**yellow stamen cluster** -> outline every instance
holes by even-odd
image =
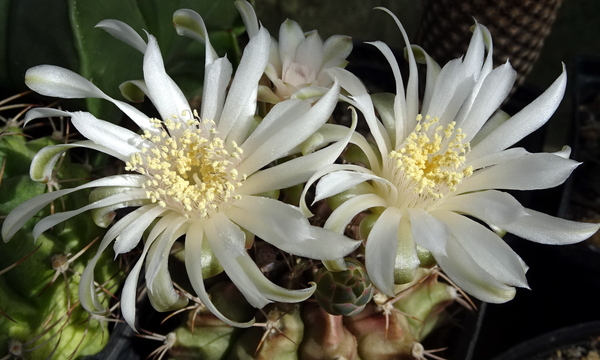
[[[439,124],[439,119],[427,116],[423,119],[420,114],[417,118],[417,124],[414,130],[406,139],[400,148],[389,153],[389,158],[393,163],[397,177],[408,179],[414,192],[418,194],[425,194],[434,198],[439,198],[449,191],[454,191],[464,178],[469,177],[473,171],[472,166],[464,167],[465,155],[470,149],[469,143],[463,143],[465,135],[460,128],[455,128],[455,122],[450,123],[444,128]]]
[[[187,217],[206,218],[221,209],[223,205],[239,199],[235,192],[246,176],[239,174],[236,168],[240,161],[242,149],[232,142],[233,152],[226,151],[224,142],[216,131],[212,120],[200,120],[194,111],[195,117],[185,122],[180,121],[152,119],[153,125],[160,130],[158,134],[154,135],[147,131],[142,136],[154,145],[132,155],[130,161],[126,163],[126,170],[135,171],[148,177],[144,186],[146,194],[151,201],[160,205],[180,212]]]

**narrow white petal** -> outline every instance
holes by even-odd
[[[316,31],[309,34],[298,46],[296,54],[296,63],[307,66],[309,72],[313,72],[315,76],[319,73],[323,63],[323,43],[320,37]]]
[[[259,124],[257,127],[241,146],[245,155],[251,154],[273,135],[295,122],[299,117],[310,109],[310,103],[296,99],[291,99],[278,103],[273,107]]]
[[[161,53],[157,42],[154,36],[148,34],[148,46],[144,56],[143,69],[145,82],[148,88],[148,96],[159,112],[163,120],[170,118],[175,121],[183,115],[185,120],[192,116],[187,100],[182,92],[172,79],[166,73]]]
[[[116,38],[131,46],[143,54],[146,49],[146,43],[138,33],[132,28],[127,24],[121,21],[112,19],[106,19],[99,22],[95,27],[100,28],[104,30]]]
[[[338,171],[326,175],[321,178],[317,184],[314,202],[333,196],[351,188],[365,181],[374,181],[381,182],[387,185],[391,188],[395,186],[387,180],[378,176],[369,174],[350,171],[345,171]]]
[[[248,302],[253,306],[260,309],[270,302],[259,290],[245,272],[237,260],[245,251],[244,246],[245,240],[245,236],[242,230],[221,213],[217,213],[210,220],[205,222],[205,234],[211,248],[227,274],[232,281],[242,293]]]
[[[305,38],[304,34],[300,26],[293,20],[286,19],[280,26],[279,37],[279,56],[282,62],[282,73],[285,74],[291,64],[295,59],[298,46]]]
[[[239,0],[234,2],[242,18],[245,27],[248,34],[249,38],[252,38],[258,34],[259,28],[259,23],[255,12],[252,6],[248,1],[244,0]]]
[[[464,165],[471,166],[476,170],[488,167],[499,164],[531,154],[523,148],[519,147],[520,148],[510,148],[497,153],[493,153],[476,159],[468,160]]]
[[[232,66],[227,58],[220,58],[205,67],[204,85],[202,97],[202,103],[201,118],[217,121],[220,118],[226,95],[226,90],[231,78],[232,70]]]
[[[258,83],[263,74],[268,61],[270,42],[270,37],[268,32],[265,28],[261,28],[257,36],[253,37],[245,48],[237,70],[230,87],[220,120],[218,122],[218,131],[226,138],[232,129],[241,132],[247,132],[255,110]]]
[[[461,246],[455,238],[451,237],[448,242],[447,251],[448,256],[435,256],[436,260],[440,266],[452,281],[459,287],[471,295],[483,301],[491,303],[503,303],[513,299],[516,293],[515,288],[501,283],[480,267]]]
[[[590,237],[600,228],[600,224],[578,222],[562,219],[529,209],[526,209],[528,216],[523,216],[517,221],[513,223],[505,225],[502,228],[507,231],[528,240],[543,244],[560,245],[577,243]]]
[[[523,267],[523,262],[511,248],[499,237],[489,229],[463,216],[448,211],[444,212],[436,212],[436,217],[444,222],[448,227],[452,235],[461,245],[461,246],[478,265],[497,280],[506,285],[524,287],[528,287],[525,275],[526,268]]]
[[[9,241],[14,235],[28,220],[50,203],[64,195],[80,190],[93,187],[112,186],[137,187],[141,187],[145,178],[138,175],[116,175],[95,180],[74,188],[59,190],[43,194],[28,200],[16,207],[5,219],[2,228],[2,236],[5,242]]]
[[[477,23],[473,30],[473,34],[470,41],[466,54],[464,55],[463,62],[464,66],[468,69],[466,73],[473,74],[474,79],[477,79],[482,68],[485,49],[481,28]]]
[[[338,80],[341,87],[351,95],[351,104],[360,110],[364,115],[372,135],[382,156],[386,156],[392,147],[389,135],[384,127],[375,115],[373,104],[369,95],[365,87],[357,77],[345,69],[337,68],[332,68],[327,71]]]
[[[40,94],[48,96],[66,98],[104,98],[105,94],[89,81],[78,74],[70,70],[56,66],[50,65],[40,65],[28,69],[25,75],[25,83],[31,89]]]
[[[266,241],[280,248],[288,242],[300,242],[310,238],[309,222],[299,210],[298,208],[280,201],[264,197],[250,196],[244,196],[237,201],[226,211],[226,215],[233,221],[242,227]]]
[[[397,144],[396,139],[396,122],[394,106],[396,96],[391,93],[376,93],[371,95],[371,99],[376,110],[390,138],[391,144]]]
[[[103,314],[106,310],[99,299],[94,280],[94,270],[98,260],[104,251],[116,236],[119,233],[130,226],[136,219],[147,211],[152,209],[157,205],[150,205],[139,208],[128,214],[112,226],[103,238],[94,257],[87,264],[80,280],[79,291],[79,299],[83,307],[89,312],[95,314]],[[127,311],[132,310],[129,306]],[[128,302],[131,299],[127,298]]]
[[[457,193],[476,191],[490,189],[531,190],[550,188],[562,184],[580,163],[552,154],[542,153],[527,155],[501,163],[497,165],[477,171],[470,177],[464,180],[457,188]]]
[[[438,63],[429,56],[425,50],[420,47],[416,45],[412,45],[413,52],[415,53],[416,59],[419,63],[423,63],[427,65],[426,76],[426,80],[425,89],[422,106],[422,113],[426,114],[430,106],[434,88],[441,69]]]
[[[237,258],[238,263],[261,293],[266,295],[264,296],[273,301],[289,303],[301,302],[309,298],[313,294],[316,289],[316,284],[312,282],[309,288],[298,290],[289,290],[273,283],[271,280],[267,279],[247,253]]]
[[[320,100],[298,119],[267,139],[251,154],[246,158],[240,167],[239,172],[247,174],[251,174],[273,161],[283,156],[290,150],[300,144],[317,131],[329,118],[332,113],[337,101],[340,88],[336,82],[329,92],[324,96]]]
[[[507,193],[493,190],[469,193],[451,197],[445,200],[439,209],[443,209],[470,215],[476,218],[480,219],[489,224],[501,227],[516,221],[521,217],[527,215],[527,213],[520,203],[512,196]]]
[[[356,241],[338,233],[315,226],[310,226],[310,238],[302,242],[293,243],[289,242],[280,248],[285,251],[303,257],[325,261],[331,261],[340,259],[357,249],[360,245],[362,241]]]
[[[135,222],[135,226],[126,227],[116,238],[114,245],[114,249],[115,255],[126,253],[132,250],[139,242],[143,234],[156,218],[160,217],[169,210],[155,204],[154,207],[138,217]]]
[[[470,141],[471,148],[475,146],[480,142],[499,126],[511,117],[505,112],[501,110],[497,110],[487,121]]]
[[[418,112],[419,101],[418,96],[418,73],[416,60],[407,34],[399,19],[389,10],[383,7],[375,8],[387,12],[395,21],[401,33],[406,46],[405,50],[408,59],[409,71],[409,76],[406,88],[406,112],[404,120],[405,126],[405,137],[411,131]],[[397,66],[397,63],[388,58],[388,61],[392,67]],[[396,87],[403,87],[402,82],[398,83],[398,77],[396,77]]]
[[[356,165],[350,165],[332,164],[327,166],[326,166],[316,172],[306,183],[303,191],[300,198],[300,209],[307,217],[311,217],[313,215],[308,209],[306,202],[306,195],[308,190],[312,185],[315,182],[325,175],[338,171],[349,170],[358,172],[363,173],[373,174],[374,175],[372,171],[363,167]]]
[[[516,72],[508,62],[493,70],[484,80],[480,90],[475,99],[474,104],[463,123],[457,122],[456,126],[461,128],[466,135],[464,142],[468,142],[473,138],[485,123],[499,107],[509,94],[516,79]]]
[[[301,156],[258,172],[254,174],[244,182],[243,187],[238,190],[240,194],[253,194],[286,188],[305,182],[317,171],[322,168],[335,162],[346,147],[349,141],[356,133],[354,132],[356,125],[356,113],[353,111],[353,123],[351,128],[339,127],[345,134],[341,132],[335,135],[340,135],[345,136],[331,145],[310,154]]]
[[[134,121],[140,128],[156,133],[156,129],[149,124],[148,117],[130,105],[112,98],[105,94],[98,88],[89,81],[78,74],[66,69],[60,67],[49,65],[41,65],[29,69],[26,74],[25,79],[26,85],[35,91],[43,95],[56,97],[69,98],[101,98],[110,101]],[[64,116],[57,113],[52,116]]]
[[[61,110],[52,108],[39,107],[37,108],[33,108],[28,111],[25,115],[24,122],[24,127],[32,120],[41,118],[62,117],[70,117],[72,113],[65,111]]]
[[[348,200],[343,203],[331,213],[323,227],[338,233],[343,234],[345,231],[347,226],[354,217],[361,212],[374,207],[383,207],[387,205],[385,200],[379,196],[374,194],[363,194],[354,197]]]
[[[146,258],[146,256],[150,247],[157,237],[149,237],[144,244],[144,247],[142,253],[134,266],[131,270],[129,275],[128,275],[124,284],[121,296],[121,309],[124,319],[131,328],[135,330],[135,318],[137,298],[137,289],[140,272]],[[156,209],[148,211],[151,212]],[[144,213],[140,217],[145,215]],[[136,226],[138,225],[136,221]]]
[[[47,146],[41,149],[33,158],[30,168],[30,176],[32,180],[39,182],[48,182],[52,177],[55,164],[67,150],[74,148],[86,148],[99,151],[115,157],[123,161],[127,161],[130,159],[114,150],[90,141],[81,141],[79,142]]]
[[[566,86],[566,71],[563,66],[563,72],[546,91],[535,100],[511,118],[499,126],[490,134],[472,149],[467,158],[477,158],[489,154],[503,150],[512,145],[537,129],[547,122],[558,106],[563,97]]]
[[[74,112],[71,119],[73,124],[80,133],[85,137],[97,144],[110,149],[121,154],[121,158],[128,158],[135,153],[140,152],[145,147],[151,147],[150,142],[144,139],[139,135],[131,131],[103,120],[99,120],[91,114],[86,112]]]
[[[185,234],[188,227],[184,220],[180,216],[179,221],[173,221],[161,235],[159,239],[152,244],[149,250],[146,263],[146,281],[148,292],[148,297],[154,309],[161,312],[177,310],[187,305],[188,301],[186,297],[175,290],[169,271],[168,261],[170,252],[173,244],[179,237]]]
[[[120,84],[119,87],[121,94],[127,101],[132,102],[136,102],[140,103],[143,102],[146,95],[149,91],[144,81],[142,80],[129,80]]]
[[[437,256],[446,256],[446,247],[450,232],[446,225],[431,214],[421,209],[415,208],[407,208],[412,228],[412,234],[413,238],[418,245],[428,250],[437,258]]]
[[[394,272],[398,242],[398,231],[402,214],[400,210],[394,207],[388,207],[381,215],[372,228],[367,239],[365,250],[366,269],[374,285],[388,296],[395,297],[394,288]]]
[[[327,39],[324,43],[323,48],[323,64],[327,64],[332,60],[337,59],[346,59],[352,51],[353,46],[351,37],[343,35],[333,35]],[[324,68],[329,66],[325,65]]]
[[[146,198],[145,190],[141,189],[133,189],[126,194],[117,194],[92,203],[78,209],[69,211],[62,212],[47,216],[38,222],[34,227],[32,233],[35,240],[40,234],[54,226],[73,217],[91,209],[112,205],[117,203]]]
[[[254,322],[254,318],[250,321],[242,323],[235,322],[229,319],[224,315],[215,307],[207,293],[204,284],[202,276],[202,262],[198,260],[202,253],[202,246],[204,231],[201,223],[195,223],[190,226],[186,235],[185,244],[185,264],[188,276],[189,276],[191,285],[202,302],[213,314],[226,323],[232,326],[241,327],[250,327]]]
[[[173,15],[173,21],[176,31],[179,35],[186,36],[205,44],[206,48],[206,65],[210,64],[218,58],[218,56],[211,44],[206,27],[200,15],[193,10],[185,9],[179,9]]]

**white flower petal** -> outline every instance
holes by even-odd
[[[129,158],[111,149],[88,140],[66,144],[62,144],[51,146],[47,146],[41,149],[33,158],[30,168],[30,176],[32,180],[39,182],[48,182],[52,177],[55,164],[67,150],[74,148],[87,148],[99,151],[115,157],[123,161],[128,161]]]
[[[388,9],[381,7],[377,7],[376,9],[382,10],[388,13],[395,21],[401,33],[406,46],[405,50],[408,59],[409,71],[409,76],[406,88],[406,99],[403,93],[400,100],[405,103],[406,109],[406,113],[396,111],[396,116],[403,115],[404,129],[405,137],[413,127],[418,113],[419,102],[418,95],[418,73],[416,60],[406,32],[398,18]],[[403,86],[402,82],[398,83],[402,78],[397,77],[395,72],[396,87],[397,89]],[[386,56],[392,67],[398,66],[396,62],[392,61],[392,57]],[[396,99],[398,103],[398,95]]]
[[[337,68],[332,68],[327,71],[338,80],[341,87],[351,95],[351,104],[360,110],[365,117],[371,133],[381,153],[382,157],[387,156],[388,152],[392,147],[387,131],[375,115],[373,104],[369,95],[365,87],[357,77],[345,69]]]
[[[73,71],[56,66],[50,65],[40,65],[28,69],[25,75],[25,83],[31,89],[40,94],[48,96],[66,98],[104,98],[106,95],[99,89],[89,81]]]
[[[99,22],[95,27],[103,29],[114,37],[118,39],[131,46],[143,54],[145,52],[147,44],[137,32],[127,24],[121,21],[112,19],[106,19]]]
[[[473,29],[473,34],[470,41],[467,51],[463,59],[463,65],[468,69],[466,73],[473,74],[474,79],[478,79],[483,63],[483,59],[485,52],[485,46],[483,40],[483,35],[480,27],[477,23]]]
[[[280,25],[279,36],[279,56],[282,62],[282,74],[286,73],[291,64],[295,59],[298,46],[305,38],[304,34],[300,26],[294,20],[287,19]]]
[[[213,314],[226,323],[232,326],[241,327],[250,327],[254,322],[254,318],[250,321],[242,323],[232,321],[225,316],[215,307],[207,293],[204,284],[202,276],[202,262],[197,260],[202,253],[203,231],[203,225],[200,223],[193,223],[188,230],[185,241],[185,264],[188,276],[189,276],[191,285],[202,302]]]
[[[131,131],[103,120],[99,120],[91,114],[86,112],[73,112],[71,120],[73,124],[82,135],[97,144],[110,149],[121,154],[121,158],[128,158],[135,153],[140,152],[143,148],[152,146],[149,141],[145,140],[139,135]]]
[[[139,242],[143,234],[156,218],[161,216],[168,211],[168,210],[154,203],[154,207],[138,217],[135,222],[135,226],[130,226],[126,228],[117,235],[113,248],[116,255],[126,253],[132,250]]]
[[[600,228],[600,224],[577,222],[558,218],[542,213],[530,209],[526,209],[528,216],[523,216],[517,221],[503,226],[502,228],[507,231],[528,240],[544,244],[558,245],[571,244],[582,241],[590,237]]]
[[[346,59],[349,55],[353,48],[352,38],[348,36],[342,35],[333,35],[326,40],[323,45],[323,68],[327,68],[331,66],[326,65],[331,61],[337,59]]]
[[[28,125],[31,120],[42,118],[61,117],[70,117],[71,113],[62,110],[51,108],[40,107],[36,108],[33,108],[27,111],[25,115],[24,122],[24,126]]]
[[[503,303],[513,299],[516,293],[515,288],[501,283],[480,267],[461,246],[455,238],[451,237],[448,242],[447,251],[447,256],[435,256],[436,260],[440,266],[448,276],[455,284],[468,293],[483,301],[491,303]]]
[[[238,10],[242,18],[245,27],[248,34],[249,38],[252,38],[258,34],[259,28],[259,23],[255,12],[252,6],[248,1],[243,0],[239,0],[234,2],[234,3]]]
[[[363,167],[355,165],[350,165],[333,164],[326,166],[316,172],[306,183],[300,198],[300,208],[304,215],[310,218],[313,214],[308,210],[306,203],[306,195],[308,190],[312,185],[315,182],[322,177],[330,173],[333,173],[337,171],[348,170],[355,171],[360,173],[364,173],[373,174],[372,171]]]
[[[386,201],[378,195],[372,194],[363,194],[354,197],[348,200],[343,203],[331,213],[323,227],[338,233],[343,234],[345,231],[347,226],[354,217],[361,212],[374,207],[383,207],[387,205]]]
[[[477,133],[470,141],[471,148],[475,146],[491,133],[494,130],[503,123],[509,119],[510,119],[510,115],[505,112],[501,110],[497,110],[487,121]]]
[[[256,172],[246,180],[238,191],[241,194],[256,194],[290,187],[307,181],[315,172],[324,167],[335,162],[345,148],[348,142],[348,138],[344,138],[329,146],[310,154],[295,158],[278,165]],[[355,134],[352,129],[344,128],[347,133]]]
[[[521,217],[527,215],[527,213],[520,203],[512,196],[507,193],[494,190],[489,190],[485,191],[469,193],[451,197],[445,200],[439,209],[444,209],[460,213],[468,214],[489,224],[501,227],[516,221]]]
[[[144,247],[142,253],[134,266],[131,270],[125,281],[121,295],[121,309],[124,319],[131,328],[135,330],[135,318],[137,298],[137,291],[140,272],[149,249],[157,237],[149,237],[144,244]],[[157,207],[160,208],[158,205],[154,205],[155,207],[139,217],[138,218],[144,217],[147,213],[151,213],[156,210]],[[132,228],[127,226],[126,230]],[[136,226],[138,225],[138,221],[136,221]]]
[[[506,285],[523,287],[528,288],[525,272],[528,269],[523,267],[523,262],[504,241],[489,229],[461,215],[446,211],[436,212],[436,217],[445,223],[448,227],[453,237],[459,242],[461,246],[478,265],[497,280]]]
[[[512,145],[540,127],[547,122],[558,106],[563,97],[566,86],[566,71],[563,65],[563,72],[546,91],[535,100],[511,118],[499,126],[490,134],[478,144],[472,148],[471,152],[466,156],[469,158],[477,158],[489,154],[503,150]]]
[[[316,31],[309,34],[298,46],[296,53],[296,62],[305,66],[308,68],[309,73],[316,77],[320,71],[323,64],[323,43],[320,37]]]
[[[466,135],[464,142],[470,141],[478,132],[484,124],[499,107],[509,94],[516,79],[516,72],[508,62],[495,69],[487,76],[483,82],[480,90],[474,100],[474,104],[471,108],[463,124],[458,119],[456,126],[461,128]]]
[[[446,256],[446,246],[450,233],[446,225],[431,214],[419,208],[409,208],[407,209],[411,224],[413,238],[418,245],[429,251],[435,256]]]
[[[265,295],[268,299],[275,301],[288,303],[301,302],[309,298],[313,294],[316,289],[316,283],[313,282],[309,288],[298,290],[289,290],[275,284],[264,276],[264,275],[247,253],[237,258],[238,263],[261,293]]]
[[[39,221],[34,227],[32,231],[33,238],[37,239],[41,233],[62,222],[82,213],[91,209],[112,205],[117,203],[146,198],[145,190],[141,189],[133,189],[126,194],[117,194],[92,203],[78,209],[74,210],[57,213],[48,216]]]
[[[218,58],[218,56],[211,44],[206,27],[200,15],[194,11],[189,9],[179,9],[173,15],[173,23],[178,34],[184,36],[189,37],[206,45],[206,65],[210,64]]]
[[[94,257],[87,264],[80,280],[79,291],[79,300],[86,311],[95,314],[104,314],[106,310],[99,299],[94,280],[94,270],[98,260],[104,251],[116,236],[123,230],[127,228],[136,221],[138,217],[151,210],[158,205],[147,205],[139,208],[128,214],[112,226],[103,238]],[[130,307],[126,310],[129,311]]]
[[[265,28],[261,28],[257,36],[253,37],[245,48],[231,85],[218,125],[218,131],[225,137],[230,138],[229,132],[234,131],[245,135],[248,131],[255,109],[258,83],[264,71],[267,64],[269,55],[270,37],[268,32]],[[235,140],[241,143],[240,136],[236,136]]]
[[[317,131],[330,117],[337,102],[339,91],[339,87],[336,82],[329,92],[324,96],[313,106],[299,118],[267,139],[253,152],[246,158],[240,167],[239,172],[247,174],[251,174],[273,161],[282,157],[290,150],[300,144]]]
[[[392,297],[395,296],[394,289],[394,272],[398,243],[398,236],[400,221],[402,214],[400,210],[394,207],[387,207],[375,223],[368,236],[365,248],[366,268],[369,275],[374,285],[385,294]]]
[[[2,236],[5,242],[9,241],[14,235],[28,220],[50,203],[62,196],[80,190],[93,187],[112,186],[141,187],[145,178],[138,175],[116,175],[95,180],[74,188],[59,190],[43,194],[28,200],[16,207],[5,219],[2,228]]]
[[[226,95],[226,90],[231,78],[232,70],[232,66],[227,58],[220,58],[205,67],[204,86],[202,97],[202,109],[200,114],[202,119],[207,119],[216,121],[220,118]]]
[[[465,165],[470,166],[475,170],[488,167],[499,164],[531,154],[523,148],[519,147],[520,148],[513,148],[507,149],[497,153],[493,153],[479,158],[470,160],[465,163]]]
[[[260,309],[270,302],[259,290],[240,265],[237,259],[245,253],[244,245],[245,241],[245,236],[242,230],[221,213],[216,213],[210,220],[205,222],[205,234],[211,248],[227,274],[232,281],[242,293],[248,302],[253,306]]]
[[[148,260],[146,262],[146,284],[148,291],[148,297],[154,309],[161,312],[177,310],[187,305],[188,301],[185,296],[175,291],[169,271],[168,262],[170,251],[174,242],[181,236],[185,234],[188,227],[185,218],[180,217],[173,220],[161,235],[159,239],[152,244],[148,253]]]
[[[67,98],[101,98],[110,101],[118,107],[137,124],[141,128],[152,132],[156,132],[155,128],[151,126],[148,117],[130,105],[112,98],[105,94],[98,88],[89,81],[78,74],[66,69],[60,67],[49,65],[41,65],[29,69],[26,73],[25,78],[26,85],[40,94],[48,96]]]
[[[543,153],[530,154],[517,158],[509,160],[494,166],[477,171],[470,177],[464,180],[457,188],[456,192],[460,193],[490,189],[531,190],[550,188],[562,184],[580,163],[553,154]]]
[[[292,99],[277,103],[268,113],[252,133],[241,146],[245,155],[254,153],[256,149],[263,145],[269,138],[294,122],[296,122],[299,117],[310,109],[310,104],[304,101]]]
[[[242,227],[266,241],[279,248],[284,249],[287,242],[300,242],[310,238],[309,222],[299,210],[297,207],[269,198],[253,196],[244,196],[238,200],[226,211],[226,215],[233,221]]]
[[[375,181],[380,182],[386,185],[391,189],[395,189],[394,185],[386,179],[366,173],[341,170],[326,175],[321,178],[317,184],[315,198],[313,203],[326,198],[333,196],[351,188],[365,181]]]
[[[154,36],[148,34],[148,45],[144,57],[143,67],[144,79],[148,89],[148,96],[159,112],[163,120],[170,118],[175,121],[179,118],[183,116],[183,120],[187,120],[192,114],[188,104],[187,100],[182,92],[172,79],[166,73],[160,49]]]

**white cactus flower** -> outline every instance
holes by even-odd
[[[317,99],[325,93],[333,84],[333,80],[326,70],[335,67],[344,68],[347,64],[346,58],[352,50],[352,41],[349,36],[339,35],[330,36],[324,43],[317,31],[312,31],[305,34],[297,22],[288,19],[282,23],[279,33],[279,43],[272,38],[269,61],[264,72],[272,84],[272,86],[261,85],[258,90],[258,98],[262,101],[273,103],[292,98]],[[260,26],[253,8],[246,0],[240,0],[235,2],[241,14],[250,39],[257,35]]]
[[[492,45],[490,33],[484,26],[476,24],[469,48],[464,57],[451,61],[441,69],[422,49],[414,46],[407,49],[410,74],[405,92],[398,64],[388,46],[381,42],[372,43],[384,54],[391,66],[396,80],[396,96],[369,96],[361,82],[344,69],[330,69],[350,96],[346,100],[364,114],[376,146],[374,150],[365,140],[355,141],[369,160],[363,165],[335,164],[318,171],[307,184],[305,190],[318,179],[315,201],[333,196],[361,184],[359,194],[336,208],[323,227],[342,233],[357,214],[370,209],[376,219],[366,241],[366,268],[374,284],[388,296],[393,296],[395,280],[411,277],[420,263],[419,253],[424,249],[432,254],[438,264],[455,283],[467,292],[486,302],[506,302],[515,296],[515,287],[527,287],[526,265],[493,230],[503,230],[532,241],[547,244],[572,244],[587,238],[600,228],[598,224],[580,223],[557,218],[523,207],[512,195],[498,190],[532,190],[550,188],[563,183],[579,163],[568,159],[570,151],[568,147],[557,153],[530,153],[522,148],[507,148],[543,125],[555,111],[564,94],[566,82],[565,70],[542,95],[512,117],[497,110],[509,93],[515,79],[515,72],[509,63],[492,69]],[[417,60],[428,65],[423,103],[418,99]],[[394,17],[408,45],[408,38],[397,18],[387,10]],[[306,205],[302,203],[303,210],[309,215]],[[376,117],[375,108],[382,119]]]
[[[31,199],[17,207],[4,221],[2,235],[6,242],[33,216],[55,199],[78,190],[94,187],[89,205],[76,210],[53,214],[39,221],[33,231],[35,238],[53,226],[84,211],[92,210],[96,223],[105,227],[111,223],[116,209],[135,206],[139,207],[113,224],[102,240],[98,252],[83,273],[79,292],[82,305],[91,313],[102,314],[105,310],[95,294],[94,267],[100,255],[113,241],[116,255],[128,252],[138,244],[144,232],[149,230],[141,257],[129,274],[122,293],[121,306],[125,320],[133,327],[135,319],[136,287],[143,263],[149,296],[156,310],[165,311],[184,306],[187,300],[174,290],[168,270],[168,255],[173,244],[180,236],[185,236],[185,263],[192,286],[200,299],[215,315],[231,325],[249,327],[253,321],[239,323],[228,320],[211,302],[203,285],[203,266],[207,266],[205,259],[215,258],[251,305],[260,309],[271,301],[288,302],[303,301],[313,293],[316,285],[300,290],[289,290],[276,285],[265,277],[247,253],[245,230],[291,254],[324,260],[338,258],[354,250],[359,244],[342,236],[311,225],[298,208],[259,194],[289,187],[304,182],[318,169],[334,162],[345,146],[350,136],[314,153],[269,167],[276,160],[289,155],[328,120],[338,99],[339,87],[337,83],[314,105],[298,99],[281,102],[271,110],[254,131],[249,132],[256,108],[257,87],[269,58],[270,35],[261,27],[245,49],[238,70],[231,81],[232,65],[225,57],[219,58],[210,44],[202,18],[192,10],[179,10],[174,20],[192,18],[201,28],[194,33],[206,44],[206,70],[201,112],[191,109],[181,90],[166,73],[157,40],[149,34],[147,44],[130,26],[115,20],[105,20],[97,25],[142,52],[144,80],[134,82],[151,100],[160,114],[160,119],[150,118],[128,104],[110,98],[88,80],[66,69],[48,65],[31,68],[26,75],[26,84],[39,94],[65,98],[103,98],[115,104],[141,128],[141,135],[83,112],[67,112],[51,109],[33,109],[27,115],[27,120],[49,116],[70,116],[73,124],[87,141],[46,147],[37,154],[31,166],[31,177],[38,181],[48,181],[56,162],[65,151],[74,147],[90,148],[109,154],[125,162],[128,174],[105,177],[74,188],[55,191]]]

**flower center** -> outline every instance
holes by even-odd
[[[154,203],[180,212],[186,217],[206,218],[218,211],[224,206],[240,198],[235,192],[245,178],[236,169],[240,162],[242,150],[232,141],[233,150],[230,154],[225,148],[224,142],[216,131],[212,120],[200,120],[194,110],[194,118],[187,121],[186,126],[168,119],[164,121],[157,119],[151,120],[156,128],[161,129],[160,134],[152,135],[148,132],[141,136],[155,145],[132,155],[130,161],[126,163],[126,170],[135,171],[149,178],[143,186],[149,199]]]
[[[294,62],[290,64],[289,69],[283,74],[282,79],[284,82],[295,87],[304,87],[301,85],[307,85],[311,83],[316,80],[316,74],[313,70],[312,72],[307,65]]]
[[[465,135],[460,128],[455,128],[455,122],[451,122],[444,128],[439,123],[439,119],[426,116],[418,115],[416,128],[405,140],[400,148],[389,153],[388,159],[392,175],[391,179],[400,190],[409,190],[416,194],[423,196],[429,199],[437,199],[443,197],[446,193],[454,191],[464,178],[469,177],[473,172],[472,166],[464,167],[465,156],[470,150],[470,143],[463,143]],[[400,191],[400,195],[406,193],[404,191]]]

